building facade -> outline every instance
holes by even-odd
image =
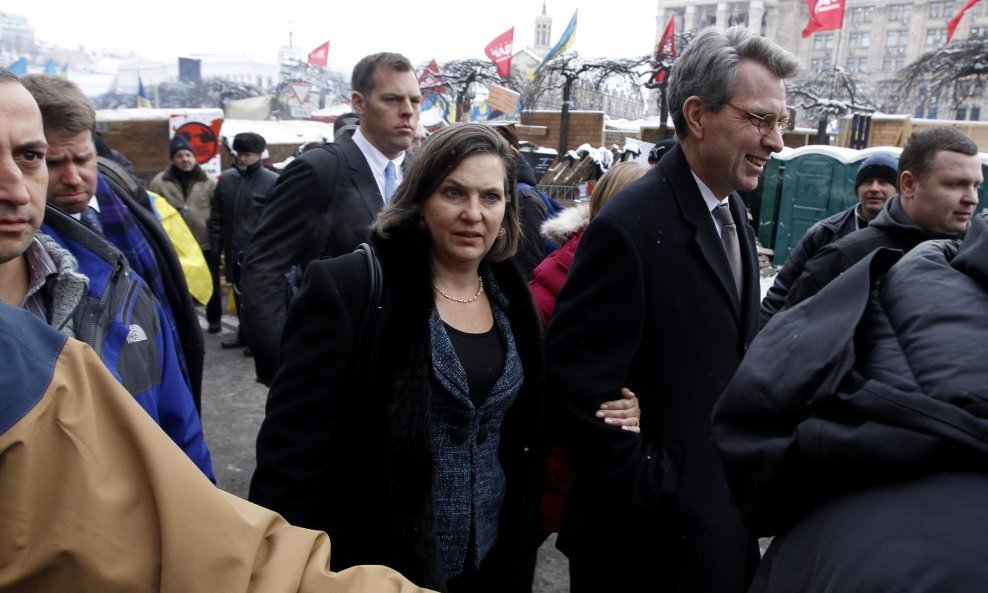
[[[724,26],[744,25],[776,41],[799,58],[805,77],[828,73],[839,67],[852,74],[875,105],[884,113],[903,113],[922,118],[972,120],[988,117],[988,104],[983,93],[961,99],[941,98],[938,103],[920,96],[906,104],[893,96],[894,81],[898,72],[925,54],[946,45],[947,23],[964,4],[965,0],[921,0],[880,3],[869,0],[845,0],[844,25],[841,30],[816,32],[805,39],[800,35],[810,16],[806,0],[752,0],[748,2],[728,2],[713,0],[659,0],[656,35],[658,41],[670,16],[674,16],[678,33],[697,30],[710,25]],[[952,42],[988,35],[988,0],[976,4],[966,12],[955,32]]]

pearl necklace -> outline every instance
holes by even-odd
[[[461,299],[447,295],[439,286],[436,282],[433,283],[434,287],[442,297],[457,303],[466,304],[476,301],[480,297],[484,290],[482,277],[478,276],[478,284],[479,282],[478,290],[473,297],[466,299]]]

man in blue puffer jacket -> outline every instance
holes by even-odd
[[[53,206],[46,206],[44,222],[36,238],[56,266],[55,274],[48,276],[45,289],[50,296],[51,325],[92,346],[108,368],[146,411],[211,480],[215,480],[199,417],[194,404],[191,391],[181,371],[172,335],[164,325],[164,315],[161,305],[141,278],[130,271],[126,258],[104,239]]]

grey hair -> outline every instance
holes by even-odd
[[[678,139],[688,137],[688,129],[683,109],[685,101],[692,96],[697,96],[708,110],[718,113],[736,92],[739,67],[742,60],[752,60],[764,66],[776,76],[783,79],[792,77],[798,72],[799,64],[794,56],[771,40],[753,33],[745,27],[735,26],[725,30],[715,27],[705,28],[694,38],[672,66],[668,87],[668,105]]]

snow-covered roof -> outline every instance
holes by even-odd
[[[352,112],[353,108],[350,104],[340,103],[335,105],[329,106],[322,109],[315,110],[311,112],[311,117],[324,117],[337,116],[348,112]]]
[[[160,120],[168,120],[173,115],[199,116],[205,121],[224,117],[222,109],[214,108],[122,108],[110,110],[96,110],[96,117],[98,122],[115,121]]]
[[[817,154],[831,157],[845,164],[854,163],[877,153],[893,154],[896,158],[902,152],[900,147],[885,146],[869,147],[861,150],[842,147],[823,145],[809,145],[797,148],[784,147],[782,151],[772,155],[772,158],[780,160],[790,160],[801,156]]]
[[[222,122],[221,136],[231,140],[236,134],[244,132],[253,132],[263,136],[268,144],[300,145],[313,141],[324,141],[334,139],[333,125],[324,122],[305,120],[268,120],[262,121],[227,119]]]

